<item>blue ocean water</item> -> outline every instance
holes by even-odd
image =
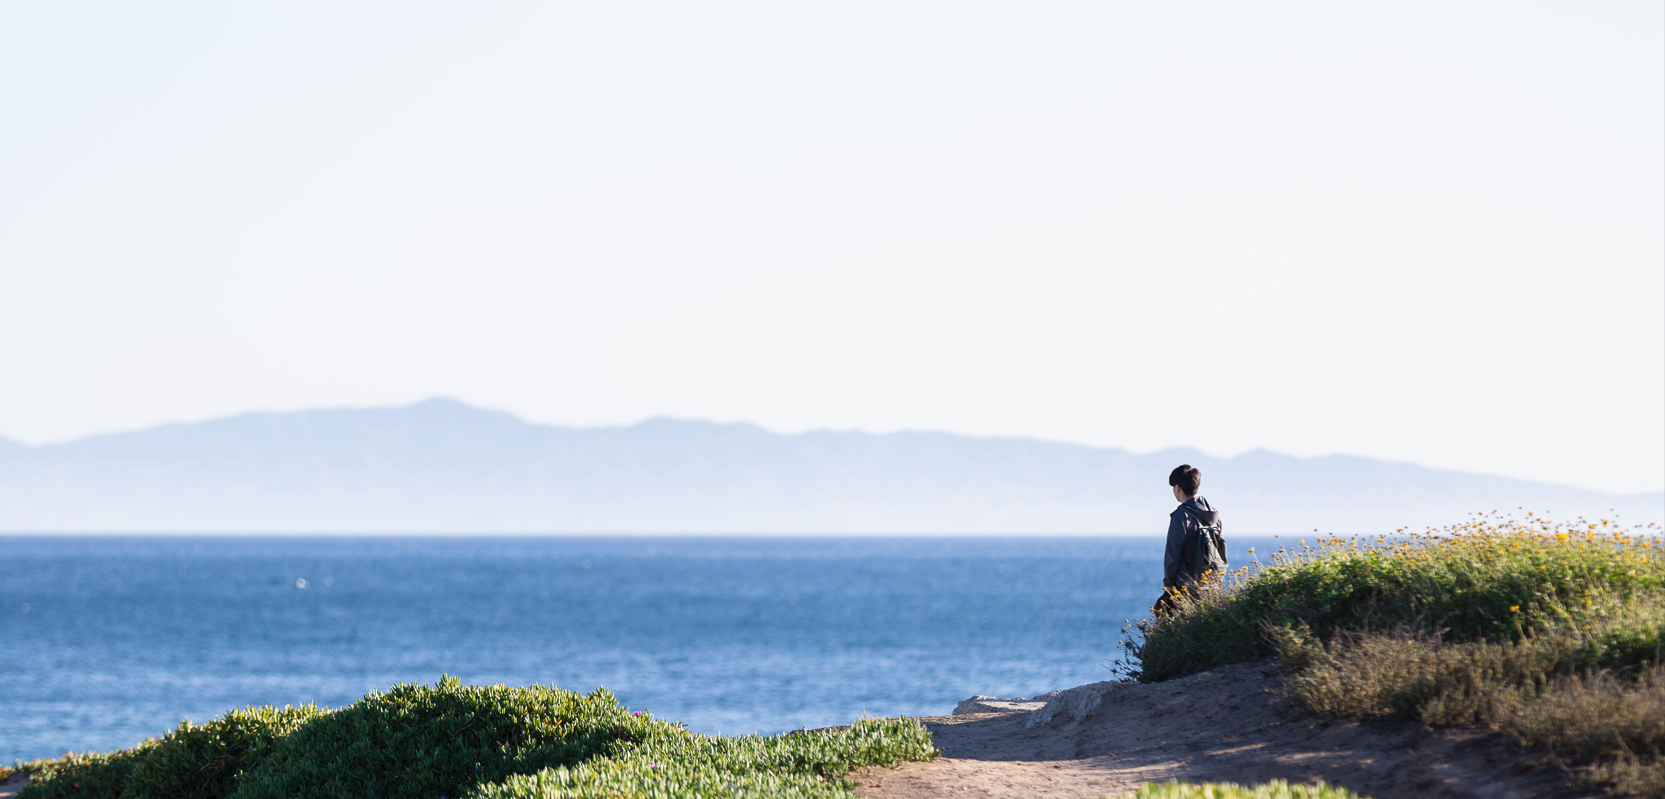
[[[0,549],[0,762],[125,747],[165,733],[185,717],[201,723],[239,705],[316,703],[335,708],[399,682],[432,682],[447,673],[473,684],[551,684],[583,691],[606,685],[628,705],[706,732],[769,732],[846,723],[860,715],[937,715],[974,693],[1021,697],[1109,678],[1124,620],[1139,617],[1159,593],[1162,542],[1156,538],[596,538],[46,537],[4,536]],[[1232,540],[1232,562],[1259,542]]]

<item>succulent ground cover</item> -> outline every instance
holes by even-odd
[[[1268,655],[1278,655],[1288,675],[1282,695],[1291,713],[1360,718],[1403,718],[1436,726],[1476,723],[1492,726],[1553,762],[1578,769],[1585,779],[1628,794],[1665,795],[1665,575],[1665,548],[1653,529],[1627,530],[1608,521],[1559,524],[1529,514],[1524,520],[1483,514],[1470,523],[1390,540],[1326,539],[1274,554],[1268,563],[1242,569],[1185,597],[1173,613],[1129,625],[1124,664],[1141,681],[1154,682]]]
[[[1347,789],[1322,783],[1311,785],[1291,784],[1281,779],[1248,787],[1232,783],[1188,783],[1176,781],[1161,783],[1147,783],[1138,790],[1126,793],[1124,799],[1361,799],[1357,794]]]
[[[863,718],[847,729],[729,738],[703,735],[625,708],[606,690],[585,694],[548,687],[467,686],[449,677],[432,686],[400,685],[339,710],[247,708],[198,727],[185,723],[164,738],[110,754],[80,755],[17,765],[32,775],[21,799],[133,799],[137,797],[188,797],[192,799],[275,799],[279,797],[451,797],[455,799],[587,796],[628,797],[850,797],[855,784],[847,778],[853,768],[935,758],[929,734],[917,721]]]
[[[618,756],[588,761],[572,767],[549,769],[482,786],[466,795],[470,799],[566,799],[572,797],[821,797],[851,796],[855,785],[846,778],[853,768],[933,758],[936,753],[924,728],[915,722],[866,718],[841,731],[806,731],[777,736],[716,737],[691,733],[668,725],[656,735]]]
[[[31,787],[25,792],[32,797],[125,797],[129,799],[196,799],[229,796],[238,775],[270,754],[274,744],[306,721],[323,714],[313,706],[298,708],[253,707],[232,711],[204,725],[194,725],[187,721],[160,740],[150,740],[136,747],[111,753],[69,754],[55,760],[18,764],[18,769],[31,771]]]

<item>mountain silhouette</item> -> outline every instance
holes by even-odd
[[[401,408],[248,414],[31,447],[0,439],[0,530],[13,532],[674,533],[1045,533],[1160,534],[1173,504],[1165,476],[1182,461],[1201,468],[1205,494],[1222,511],[1228,532],[1382,532],[1462,521],[1470,511],[1552,512],[1556,518],[1618,515],[1629,522],[1665,518],[1665,493],[1618,496],[1553,485],[1346,456],[1298,458],[1260,450],[1225,459],[1181,448],[1146,454],[1024,438],[964,436],[937,432],[868,433],[823,431],[784,435],[753,426],[658,418],[629,426],[574,429],[528,423],[510,414],[437,398]]]

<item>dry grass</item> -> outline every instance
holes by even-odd
[[[1638,675],[1658,666],[1665,632],[1665,608],[1649,605],[1577,628],[1564,629],[1514,641],[1449,642],[1441,635],[1402,628],[1386,633],[1343,631],[1322,641],[1303,628],[1273,628],[1268,632],[1285,667],[1294,673],[1284,683],[1291,706],[1300,711],[1350,717],[1395,716],[1440,725],[1483,723],[1508,715],[1507,705],[1516,701],[1499,693],[1501,687],[1536,696],[1555,686],[1560,678],[1596,674]]]
[[[1552,757],[1586,765],[1586,777],[1592,782],[1610,785],[1622,793],[1646,796],[1665,796],[1665,667],[1656,666],[1627,679],[1606,673],[1560,679],[1549,689],[1523,704],[1499,726],[1524,746],[1547,751]]]
[[[1500,730],[1524,747],[1545,753],[1547,760],[1579,770],[1591,783],[1608,785],[1625,794],[1665,796],[1665,666],[1612,670],[1582,670],[1572,665],[1587,644],[1574,634],[1509,643],[1445,643],[1435,636],[1408,633],[1339,635],[1324,643],[1292,631],[1279,631],[1279,648],[1292,672],[1281,692],[1290,712],[1357,718],[1389,717],[1416,720],[1435,726],[1477,723]]]

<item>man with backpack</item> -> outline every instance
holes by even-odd
[[[1182,503],[1171,513],[1165,553],[1164,593],[1153,608],[1153,612],[1160,613],[1173,607],[1175,594],[1180,591],[1194,591],[1201,582],[1219,580],[1228,570],[1220,515],[1198,492],[1201,482],[1200,471],[1185,463],[1170,472],[1169,482],[1176,500]]]

